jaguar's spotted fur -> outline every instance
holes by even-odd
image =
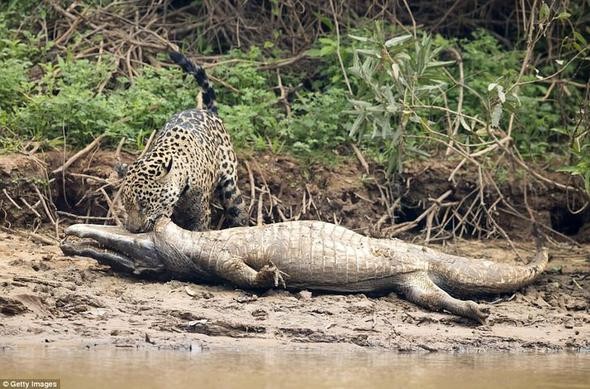
[[[126,212],[125,227],[132,232],[144,232],[152,229],[156,220],[162,216],[171,217],[178,225],[191,230],[205,230],[209,228],[211,211],[210,200],[213,193],[218,195],[226,211],[231,226],[246,225],[248,220],[240,192],[237,186],[237,161],[229,136],[217,114],[214,92],[202,67],[194,64],[180,53],[170,53],[171,59],[183,68],[185,72],[192,74],[203,91],[203,102],[205,109],[192,109],[174,115],[156,135],[148,151],[128,168],[121,194],[122,204]]]

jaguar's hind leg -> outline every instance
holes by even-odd
[[[219,173],[216,188],[216,192],[224,208],[227,219],[227,225],[230,227],[241,226],[245,226],[249,224],[249,216],[246,211],[244,202],[240,191],[237,185],[238,181],[237,170],[237,159],[234,150],[230,147],[222,145],[219,150],[221,160],[219,168]],[[229,135],[226,134],[225,144],[230,144]]]
[[[225,210],[226,216],[228,220],[228,226],[231,227],[248,225],[249,219],[241,193],[236,184],[235,177],[224,177],[218,185],[217,192]]]

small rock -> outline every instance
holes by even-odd
[[[258,320],[264,320],[268,318],[268,312],[263,309],[257,309],[255,310],[250,314]]]
[[[297,299],[305,301],[310,300],[311,300],[312,296],[312,292],[311,292],[307,290],[303,290],[295,294]]]
[[[580,299],[570,299],[566,304],[566,308],[569,310],[579,311],[581,310],[585,310],[587,309],[589,304],[588,301],[587,301]]]
[[[197,296],[197,292],[193,290],[193,289],[188,286],[185,286],[185,291],[189,296],[193,297]]]
[[[252,302],[258,300],[258,296],[256,294],[252,294],[244,292],[234,299],[234,300],[238,302],[239,303],[245,303]]]
[[[111,331],[110,334],[112,336],[118,336],[119,334],[119,330],[115,329]]]
[[[555,281],[553,282],[548,283],[547,288],[548,289],[551,291],[554,291],[559,289],[560,287],[560,283]]]
[[[9,266],[17,266],[24,265],[25,263],[25,261],[21,259],[16,259],[9,262],[8,263]]]
[[[564,324],[565,328],[569,329],[573,329],[574,327],[574,325],[572,321],[569,321]]]
[[[148,334],[146,332],[145,334],[145,342],[153,345],[155,344],[155,342],[151,340]]]
[[[291,299],[296,300],[296,299],[288,290],[280,289],[270,289],[264,293],[263,296],[266,297],[276,297],[276,296],[285,298],[286,299]]]
[[[42,285],[38,284],[33,287],[33,292],[50,294],[49,293],[50,291],[50,288],[46,285]]]
[[[16,299],[9,297],[0,297],[0,313],[8,316],[12,316],[24,313],[30,310],[22,303],[22,302]]]
[[[46,262],[34,261],[32,262],[31,263],[31,267],[36,271],[43,270],[43,271],[51,269],[51,266]]]

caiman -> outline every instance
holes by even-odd
[[[132,234],[118,227],[83,224],[73,225],[66,229],[66,235],[87,239],[74,243],[65,239],[60,248],[65,254],[87,256],[118,269],[138,274],[158,273],[175,278],[190,279],[212,282],[227,281],[241,288],[268,288],[277,287],[344,292],[394,291],[410,301],[432,310],[443,310],[484,323],[489,311],[473,301],[464,301],[451,296],[463,297],[512,292],[535,281],[549,262],[547,250],[538,244],[536,257],[528,265],[515,265],[470,259],[440,252],[433,249],[395,239],[377,239],[364,236],[338,225],[317,221],[294,221],[251,227],[240,227],[214,231],[196,232],[182,229],[169,220],[162,218],[156,224],[154,230],[148,233]]]

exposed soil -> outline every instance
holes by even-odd
[[[210,286],[176,281],[152,282],[117,274],[89,259],[64,257],[57,246],[39,245],[15,234],[0,233],[0,345],[50,342],[83,345],[110,344],[119,347],[203,348],[248,347],[278,347],[285,348],[318,347],[318,343],[340,343],[344,348],[375,347],[400,351],[581,350],[590,351],[590,245],[577,250],[552,251],[554,258],[547,273],[534,285],[494,303],[488,300],[492,313],[487,325],[479,326],[451,315],[426,311],[391,294],[380,297],[370,297],[360,294],[343,295],[280,291],[273,290],[259,296],[226,285]],[[482,256],[499,260],[513,260],[506,242],[463,241],[448,250],[466,255]],[[534,249],[523,245],[521,252],[530,252]]]
[[[426,311],[391,294],[384,296],[322,294],[273,290],[258,296],[226,285],[200,285],[176,281],[160,282],[143,280],[119,274],[88,259],[64,257],[56,244],[38,243],[40,234],[48,239],[55,234],[35,187],[46,197],[50,215],[56,211],[104,216],[106,211],[100,185],[112,196],[110,184],[116,181],[112,169],[115,154],[99,152],[74,164],[68,171],[97,177],[104,181],[68,174],[64,185],[59,174],[50,186],[41,183],[49,171],[64,162],[58,153],[38,157],[0,157],[0,193],[0,207],[3,211],[5,228],[0,233],[0,345],[50,342],[81,345],[109,344],[119,347],[189,348],[194,347],[267,347],[296,348],[321,347],[328,342],[343,348],[372,347],[401,351],[590,350],[590,245],[549,247],[553,258],[547,271],[538,282],[510,296],[499,296],[499,300],[482,300],[492,311],[487,325],[480,326],[448,314]],[[269,188],[274,197],[257,190],[251,213],[254,221],[258,216],[258,198],[263,198],[261,216],[267,223],[295,216],[336,221],[363,233],[375,234],[377,221],[385,212],[378,189],[379,179],[363,177],[363,168],[353,163],[333,169],[310,167],[304,169],[288,158],[265,155],[249,162],[256,186]],[[484,257],[499,261],[519,261],[506,241],[458,241],[450,245],[436,248],[470,257]],[[416,180],[432,179],[434,185],[442,185],[433,172],[446,168],[443,163],[426,169],[417,167]],[[537,211],[551,219],[551,196],[536,198]],[[514,242],[522,256],[530,256],[534,250],[528,239]],[[243,191],[249,195],[249,175],[244,165],[241,174]],[[588,226],[583,221],[573,237],[584,239]],[[30,234],[32,226],[42,226],[35,236]],[[427,188],[415,191],[431,197]],[[70,223],[62,214],[61,226]],[[514,231],[524,227],[514,221]]]
[[[477,219],[482,227],[489,222],[483,214],[480,218],[474,217],[473,196],[464,202],[479,184],[477,169],[466,165],[449,179],[459,162],[452,160],[415,161],[396,182],[387,183],[382,169],[377,166],[364,166],[354,159],[333,167],[316,164],[303,166],[291,157],[271,154],[259,154],[251,156],[242,156],[239,168],[239,185],[250,208],[251,221],[269,223],[294,219],[312,219],[339,223],[360,233],[381,237],[397,236],[412,239],[426,228],[428,218],[422,218],[415,227],[401,233],[392,234],[391,230],[397,225],[414,220],[435,203],[435,199],[447,191],[452,193],[443,201],[448,204],[463,204],[456,207],[445,228],[440,231],[438,241],[452,237],[479,238],[483,233],[474,228],[473,223],[465,223],[465,228],[456,228],[461,219]],[[110,216],[107,197],[116,204],[116,192],[120,182],[113,167],[119,162],[130,163],[136,156],[125,153],[118,156],[112,151],[96,150],[77,160],[63,172],[51,173],[68,159],[60,152],[38,153],[34,155],[0,155],[0,223],[6,226],[29,228],[58,220],[63,223],[82,222],[104,222],[103,217]],[[528,202],[539,222],[581,243],[590,243],[590,206],[582,207],[588,201],[582,194],[567,191],[549,183],[542,183],[511,176],[499,184],[503,194],[522,215],[527,214],[523,202],[523,186],[528,186]],[[495,221],[511,238],[528,239],[531,231],[529,218],[516,217],[500,207],[494,210]],[[543,173],[552,180],[564,184],[572,184],[572,178],[566,173]],[[498,198],[487,184],[482,190],[488,209]],[[224,224],[220,213],[213,214],[212,228],[219,228]],[[433,223],[450,209],[442,206],[433,218]],[[398,197],[401,201],[394,207],[388,208]],[[497,229],[493,237],[504,237]],[[41,194],[46,200],[45,204],[39,201]],[[68,214],[81,215],[72,219]],[[562,242],[563,236],[553,235]]]

